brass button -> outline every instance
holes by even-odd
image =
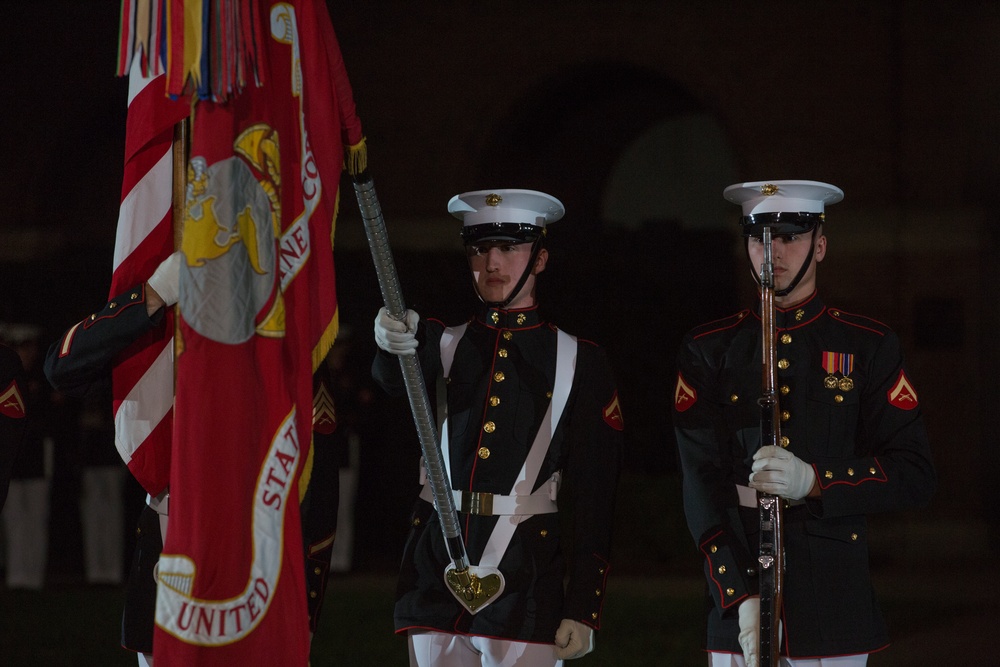
[[[492,407],[496,407],[501,403],[501,399],[497,396],[491,396],[489,400],[489,402]]]
[[[315,590],[311,590],[309,594],[310,598],[315,599],[318,595],[316,591]]]
[[[421,518],[417,517],[413,519],[412,524],[414,526],[420,526],[421,524]]]
[[[779,389],[780,393],[783,395],[788,395],[790,392],[790,387],[787,385],[782,385]]]
[[[840,311],[836,310],[832,310],[834,311],[831,311],[831,315],[835,317],[839,317],[840,315]]]
[[[546,394],[546,398],[547,398],[551,399],[553,394],[552,393],[551,391],[547,391]]]
[[[790,443],[790,439],[786,436],[781,436],[779,442],[779,443],[782,448],[786,448],[788,447]]]
[[[507,358],[508,356],[508,351],[504,348],[500,348],[498,351],[498,356],[502,358]]]
[[[786,344],[786,345],[791,343],[792,341],[792,337],[790,334],[786,333],[781,335],[780,339],[781,343]]]
[[[605,572],[606,571],[604,567],[602,567],[597,570],[600,572],[598,573],[603,575]]]
[[[547,537],[548,533],[547,529],[544,529],[540,530],[540,536],[544,538],[545,537]]]
[[[322,569],[320,567],[316,567],[315,569],[314,567],[314,574],[319,575],[322,573]]]
[[[493,377],[496,382],[500,382],[504,381],[505,377],[504,373],[499,371],[495,373]]]
[[[510,341],[513,337],[513,333],[510,331],[504,331],[502,335],[504,339]]]
[[[136,292],[133,292],[131,295],[131,299],[137,299],[139,296],[140,295]]]
[[[91,321],[94,321],[96,318],[96,314],[92,314],[90,317]]]
[[[478,457],[485,460],[485,459],[489,458],[490,454],[490,450],[486,447],[481,447],[478,451]]]
[[[117,305],[117,303],[112,301],[108,305],[109,308],[114,309]]]
[[[593,620],[595,620],[598,618],[598,614],[597,612],[593,612],[591,615]]]
[[[847,472],[848,476],[854,476],[855,473],[853,468],[848,468]]]
[[[526,320],[526,316],[522,313],[517,316],[516,320],[518,325],[523,325]]]
[[[738,394],[733,393],[730,397],[731,404],[732,403],[736,403],[740,400]]]
[[[483,425],[483,430],[487,433],[492,433],[495,431],[496,427],[495,423],[492,421],[488,421]]]
[[[727,588],[726,591],[726,595],[728,596],[732,596],[735,594],[735,590],[732,588]]]
[[[790,418],[790,412],[786,410],[782,411],[781,410],[780,418],[782,422],[788,421]]]
[[[824,475],[825,478],[828,479],[832,479],[834,476],[832,472],[833,471],[826,471]]]
[[[710,552],[714,554],[715,553],[716,553],[718,549],[716,545],[712,545],[710,548]]]
[[[596,589],[595,592],[595,596],[599,597],[603,594],[602,593],[601,589]]]
[[[781,359],[777,362],[778,368],[784,370],[786,369],[790,366],[790,362],[786,359]]]
[[[838,394],[836,395],[835,395],[833,400],[838,404],[843,402],[844,398],[842,395]]]
[[[876,469],[874,467],[870,467],[872,468],[869,468],[869,473],[873,475],[876,473]]]
[[[727,566],[723,565],[718,568],[718,572],[720,575],[726,573],[726,567]]]
[[[853,541],[857,541],[858,537],[859,536],[855,533],[852,533],[851,536],[851,540]]]

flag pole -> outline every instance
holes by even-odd
[[[442,459],[442,453],[419,361],[416,355],[398,357],[419,438],[428,479],[439,516],[446,546],[454,567],[446,572],[446,579],[453,595],[473,614],[502,589],[502,579],[498,573],[480,577],[471,572],[463,538],[458,520],[448,472]],[[389,316],[400,321],[404,320],[406,310],[383,216],[370,174],[365,170],[353,176],[354,189],[357,197],[383,298]]]
[[[187,165],[190,141],[190,116],[175,124],[172,145],[172,207],[173,239],[175,251],[181,247],[184,223],[185,209]]]
[[[172,158],[171,190],[172,208],[172,223],[173,245],[175,251],[181,249],[184,229],[186,193],[186,182],[191,134],[191,119],[190,115],[175,123],[171,150]],[[179,303],[173,306],[174,319],[173,324],[173,375],[176,382],[177,360],[181,352],[182,342],[180,331]]]

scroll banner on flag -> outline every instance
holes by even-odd
[[[361,144],[360,129],[333,29],[323,0],[251,3],[265,29],[257,55],[262,87],[250,86],[223,104],[201,99],[193,111],[182,250],[173,445],[170,476],[169,530],[159,566],[154,654],[157,667],[216,665],[308,665],[309,639],[298,487],[312,432],[312,373],[333,342],[337,321],[332,246],[333,223],[346,141]]]

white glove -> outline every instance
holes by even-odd
[[[773,445],[760,448],[753,457],[752,473],[749,477],[749,486],[764,493],[776,495],[788,500],[799,500],[808,495],[817,480],[812,466],[804,462],[786,449]]]
[[[396,355],[405,356],[415,355],[418,345],[416,338],[416,333],[419,317],[417,313],[408,309],[405,314],[405,321],[399,321],[389,316],[386,307],[381,307],[374,321],[374,332],[376,344],[383,350]]]
[[[738,612],[739,626],[740,630],[738,640],[743,652],[747,667],[758,667],[758,651],[760,636],[759,618],[760,602],[759,595],[748,598],[739,605]]]
[[[159,265],[147,282],[148,286],[157,293],[167,307],[172,306],[177,303],[179,296],[179,267],[184,256],[182,251],[175,251]]]
[[[556,653],[558,659],[565,660],[579,658],[591,652],[595,647],[594,630],[590,627],[580,622],[569,619],[563,619],[558,628],[555,635]]]

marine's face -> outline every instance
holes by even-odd
[[[797,275],[809,255],[810,247],[813,247],[813,254],[803,277],[793,291],[782,297],[775,296],[775,303],[784,307],[790,307],[806,299],[816,288],[816,265],[825,258],[826,238],[818,229],[815,237],[812,231],[801,234],[785,234],[777,235],[772,238],[772,260],[774,268],[775,291],[779,291],[788,287]],[[764,248],[761,238],[757,236],[750,236],[747,240],[749,257],[753,271],[759,275],[764,256]]]
[[[470,269],[479,295],[486,303],[500,303],[506,300],[522,276],[531,258],[532,244],[506,241],[487,241],[467,246]],[[507,307],[512,309],[532,307],[535,303],[535,283],[537,274],[544,270],[548,253],[543,247],[539,252],[530,273],[520,291],[510,302]]]

